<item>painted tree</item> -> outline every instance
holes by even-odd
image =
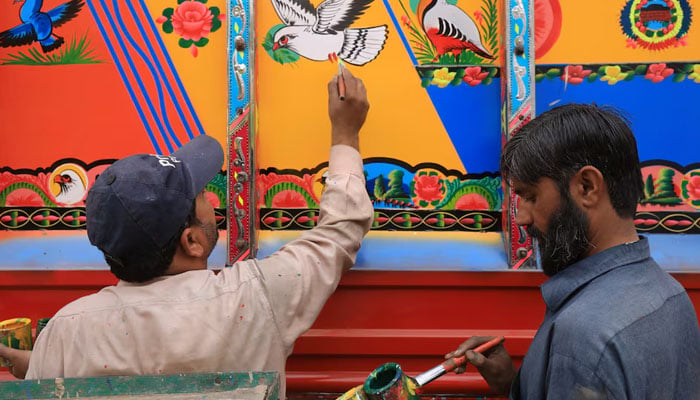
[[[409,195],[404,191],[403,186],[403,171],[397,169],[390,172],[388,176],[389,180],[389,189],[385,194],[385,198],[398,199],[410,199]]]
[[[659,170],[656,180],[655,178],[653,185],[650,183],[651,175],[646,178],[644,190],[645,192],[645,199],[641,201],[642,205],[646,203],[664,205],[676,205],[682,202],[677,193],[673,181],[675,170],[668,168],[663,168]]]
[[[672,169],[664,168],[659,171],[658,177],[655,184],[655,195],[660,198],[674,197],[678,197],[673,182],[673,178],[675,173]]]
[[[373,189],[374,197],[378,200],[383,200],[386,193],[386,190],[384,180],[384,178],[381,173],[380,175],[378,175],[374,182],[374,191]]]
[[[645,182],[644,189],[645,199],[647,199],[651,198],[654,194],[654,185],[653,178],[651,174],[648,174],[646,179]]]

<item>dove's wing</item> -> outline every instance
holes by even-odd
[[[36,40],[36,36],[30,24],[28,22],[23,24],[2,32],[0,32],[0,47],[6,47],[26,45],[31,43]]]
[[[326,0],[318,6],[316,13],[317,15],[316,25],[312,28],[315,32],[342,31],[351,25],[359,16],[363,14],[373,0]]]
[[[287,25],[314,25],[316,18],[316,11],[311,3],[307,0],[271,0],[275,10],[280,19]]]

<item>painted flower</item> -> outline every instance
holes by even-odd
[[[696,201],[700,200],[700,175],[692,175],[687,178],[687,181],[683,183],[683,193],[688,199],[692,201]]]
[[[627,77],[628,73],[621,73],[621,66],[607,66],[604,68],[605,74],[600,80],[605,81],[610,85],[616,84],[619,81],[623,80]]]
[[[444,67],[434,71],[432,83],[433,85],[437,85],[439,88],[443,88],[450,84],[454,78],[457,72],[449,72],[449,68]]]
[[[193,0],[183,1],[175,10],[172,17],[173,28],[176,34],[180,35],[184,39],[197,41],[204,37],[207,37],[212,28],[213,13],[201,2]]]
[[[571,84],[578,84],[582,83],[585,78],[593,72],[590,70],[585,70],[582,65],[568,65],[564,68],[564,72],[561,76],[561,80],[565,80]]]
[[[404,15],[402,15],[401,18],[402,23],[407,27],[410,27],[411,23],[411,22],[408,16]]]
[[[653,64],[649,65],[645,78],[650,80],[654,83],[658,83],[662,81],[667,77],[673,74],[673,68],[667,68],[666,63],[659,63],[657,64]]]
[[[476,86],[481,83],[483,79],[484,79],[488,76],[488,72],[482,72],[479,66],[473,67],[467,67],[465,70],[465,75],[463,78],[464,82],[471,86]]]
[[[443,199],[444,187],[443,183],[438,175],[426,175],[416,175],[415,180],[414,192],[419,199],[427,202],[431,202]]]
[[[694,81],[696,83],[700,83],[700,64],[695,64],[693,67],[693,72],[688,75],[688,79],[690,79]]]
[[[176,8],[169,7],[163,10],[162,15],[156,18],[156,22],[162,24],[162,29],[164,33],[169,34],[173,32],[181,37],[178,42],[179,46],[189,50],[193,57],[197,57],[198,53],[198,48],[206,46],[209,41],[209,33],[217,31],[221,26],[227,15],[221,13],[218,7],[206,7],[204,4],[207,0],[178,0],[179,4]]]

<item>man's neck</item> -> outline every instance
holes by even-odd
[[[619,245],[636,242],[639,237],[632,218],[623,218],[617,217],[607,220],[605,224],[595,224],[598,226],[591,226],[590,233],[590,247],[587,256],[589,256]]]
[[[206,259],[204,260],[198,258],[188,257],[181,253],[178,249],[174,257],[172,262],[167,270],[166,269],[165,275],[173,275],[189,271],[196,270],[203,270],[207,269],[207,264]]]

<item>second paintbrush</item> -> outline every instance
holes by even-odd
[[[346,89],[345,82],[343,76],[342,70],[344,67],[342,61],[339,60],[338,65],[338,87],[339,97],[340,101],[345,99]]]
[[[425,372],[418,375],[414,378],[418,387],[423,386],[457,367],[466,363],[466,356],[464,355],[459,357],[451,358],[437,366]],[[503,336],[499,336],[471,350],[481,353],[490,349],[502,343],[505,339]]]

